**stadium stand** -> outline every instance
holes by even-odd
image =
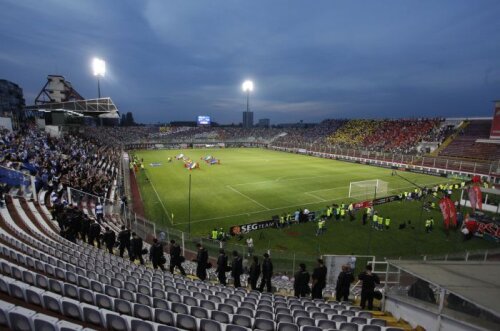
[[[7,207],[0,210],[1,219],[0,236],[1,244],[0,275],[0,309],[1,313],[0,324],[19,330],[38,330],[43,325],[45,330],[56,330],[64,327],[79,331],[85,327],[116,330],[170,330],[174,327],[185,330],[221,330],[225,328],[271,330],[286,328],[285,318],[299,327],[333,327],[337,329],[355,329],[381,322],[370,313],[348,304],[331,301],[300,299],[239,289],[206,283],[137,265],[85,243],[73,243],[59,236],[56,224],[48,218],[47,212],[41,212],[41,206],[8,197]]]
[[[438,154],[441,156],[463,158],[467,159],[490,160],[496,160],[500,159],[500,144],[494,144],[477,142],[478,139],[488,139],[490,134],[492,120],[471,120],[469,123],[447,147]]]
[[[346,330],[380,329],[380,320],[367,311],[362,311],[348,303],[320,300],[300,299],[212,284],[153,269],[148,265],[137,265],[125,257],[121,258],[96,247],[79,236],[80,222],[86,218],[95,219],[95,201],[85,196],[73,199],[73,205],[66,205],[66,187],[74,185],[87,192],[107,196],[115,193],[117,152],[108,146],[102,146],[77,136],[67,135],[64,140],[51,138],[32,128],[26,128],[21,132],[2,135],[4,160],[2,164],[13,169],[27,171],[40,178],[43,183],[37,195],[39,202],[14,195],[6,194],[4,207],[0,209],[0,327],[15,330],[204,330],[286,330],[290,328],[306,330],[319,330],[323,328]],[[107,215],[99,225],[102,231],[107,225],[116,232],[123,223],[115,216]],[[80,182],[82,170],[91,173],[90,180],[87,184]],[[49,208],[62,208],[55,222]],[[191,262],[184,262],[188,273],[194,273],[195,265]]]
[[[389,152],[405,154],[416,153],[415,148],[420,141],[435,141],[444,139],[444,133],[440,130],[442,120],[438,119],[423,119],[409,120],[401,119],[399,120],[383,120],[379,121],[371,120],[351,120],[334,134],[327,138],[328,142],[333,145],[337,145],[344,148],[358,148],[366,150],[384,152]]]
[[[213,284],[151,268],[150,264],[138,265],[130,261],[127,254],[123,258],[96,247],[81,237],[81,221],[96,218],[96,207],[100,197],[115,200],[120,154],[117,146],[127,142],[149,139],[158,132],[150,128],[125,128],[90,129],[82,135],[66,135],[64,139],[52,138],[32,127],[24,127],[20,132],[1,132],[1,165],[7,168],[28,173],[36,177],[40,183],[37,192],[38,202],[18,195],[13,188],[6,187],[5,205],[0,210],[0,327],[16,330],[134,330],[244,331],[250,329],[269,331],[371,330],[390,331],[403,330],[394,326],[395,322],[376,312],[365,311],[348,302],[291,297]],[[202,128],[177,130],[168,134],[169,138],[193,140],[200,138],[231,140],[244,138],[259,141],[280,140],[294,142],[320,143],[326,141],[344,146],[372,146],[377,149],[405,152],[412,148],[410,143],[425,139],[443,139],[439,120],[364,121],[327,120],[311,128],[276,129]],[[102,233],[107,226],[117,234],[124,223],[119,216],[108,213],[98,224]],[[276,278],[272,281],[278,289],[290,291],[293,286],[289,279]],[[73,196],[71,205],[66,203],[68,186],[83,193]],[[183,264],[188,274],[195,274],[196,266],[193,262],[187,261]],[[51,209],[63,210],[55,222]],[[328,286],[324,292],[333,296],[334,289]],[[217,278],[212,269],[209,279]],[[241,280],[247,284],[247,276]]]

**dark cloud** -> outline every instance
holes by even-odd
[[[239,122],[246,102],[239,85],[247,77],[255,80],[256,89],[250,100],[256,118],[269,117],[273,122],[298,121],[316,121],[329,117],[488,116],[492,109],[491,100],[500,97],[500,43],[496,42],[500,31],[500,2],[494,0],[472,1],[451,0],[399,1],[264,1],[165,1],[157,0],[131,1],[3,0],[0,15],[0,70],[2,77],[20,83],[30,102],[42,86],[48,74],[55,73],[65,75],[84,96],[95,97],[96,85],[90,71],[90,59],[97,55],[107,60],[108,72],[102,83],[103,94],[111,96],[122,111],[134,111],[138,120],[148,122],[193,119],[199,114],[210,114],[219,122]]]

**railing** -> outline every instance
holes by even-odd
[[[168,243],[172,238],[180,244],[184,254],[196,252],[196,243],[202,243],[205,248],[207,248],[211,256],[216,256],[219,248],[223,247],[227,252],[236,251],[245,257],[249,256],[248,248],[244,241],[239,241],[235,238],[228,241],[220,241],[212,240],[206,237],[195,236],[177,229],[158,226],[158,224],[165,224],[164,220],[149,220],[134,213],[127,207],[123,212],[125,221],[129,227],[143,238],[150,239],[154,237],[161,238]],[[297,251],[270,249],[270,245],[267,247],[254,249],[253,254],[260,257],[265,253],[269,253],[272,258],[276,273],[293,274],[299,263],[305,263],[310,267],[315,265],[317,258],[325,254],[331,253],[327,247],[321,247],[319,244],[316,249],[317,254],[307,254]],[[128,165],[123,164],[123,174],[125,183],[130,183],[129,176]],[[385,156],[380,153],[368,152],[367,156],[375,156],[382,160]],[[256,232],[247,236],[263,236],[266,232]],[[368,260],[357,264],[358,266],[365,266]],[[416,156],[401,156],[404,161],[406,157],[410,159]],[[358,155],[359,151],[353,151],[352,155]],[[422,259],[422,256],[417,256],[412,259]],[[357,268],[354,272],[360,272],[362,269]],[[316,213],[321,215],[321,210]]]
[[[1,166],[0,167],[0,181],[5,187],[1,189],[6,193],[8,191],[11,195],[23,197],[27,199],[33,199],[37,202],[38,197],[36,193],[36,184],[35,177],[30,175],[28,170],[21,171]],[[39,185],[43,185],[40,182]]]
[[[475,175],[487,176],[493,178],[498,176],[500,172],[500,161],[492,162],[480,162],[466,161],[454,159],[424,156],[399,154],[386,153],[374,151],[350,149],[324,145],[310,144],[273,143],[270,147],[274,149],[291,152],[297,152],[302,151],[309,154],[315,153],[324,154],[323,157],[337,158],[343,160],[357,160],[367,164],[397,166],[415,169],[427,170],[437,173],[461,173]]]

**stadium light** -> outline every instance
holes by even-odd
[[[242,86],[242,90],[247,93],[247,106],[246,111],[249,112],[249,96],[251,91],[253,91],[254,87],[253,81],[247,80],[243,82]]]
[[[94,58],[92,62],[93,75],[97,77],[98,89],[98,97],[99,99],[101,95],[100,90],[100,77],[104,77],[106,69],[106,64],[104,60],[98,58]]]

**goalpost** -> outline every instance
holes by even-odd
[[[385,196],[388,192],[388,182],[377,179],[372,180],[368,180],[355,182],[350,182],[349,191],[349,198],[353,197],[360,198],[372,198],[376,195],[377,196]]]

